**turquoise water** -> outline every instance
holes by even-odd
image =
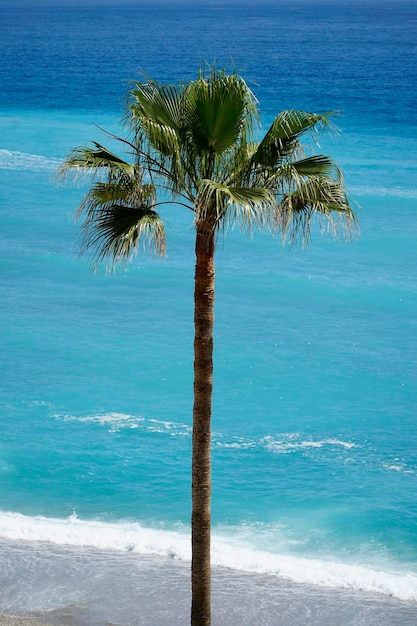
[[[139,255],[122,275],[91,275],[86,258],[79,258],[74,213],[84,188],[58,186],[52,177],[67,151],[90,139],[104,139],[96,125],[118,132],[124,88],[139,68],[164,81],[194,75],[199,58],[234,59],[259,97],[264,124],[284,106],[342,110],[337,122],[343,134],[320,141],[342,166],[351,195],[358,204],[361,238],[351,243],[331,241],[316,231],[308,251],[292,250],[261,232],[248,239],[234,230],[219,241],[217,250],[214,413],[213,418],[213,565],[231,569],[226,577],[216,567],[214,624],[414,624],[417,616],[416,445],[417,356],[415,350],[417,297],[416,259],[417,147],[413,110],[415,99],[416,4],[386,5],[376,11],[376,4],[279,6],[135,7],[26,10],[2,7],[4,69],[0,74],[0,348],[0,536],[2,544],[0,611],[57,611],[69,606],[75,623],[184,624],[171,583],[171,622],[126,612],[116,620],[117,597],[144,580],[178,582],[178,597],[188,599],[193,312],[193,230],[189,215],[176,207],[167,207],[168,255],[164,261]],[[292,613],[284,612],[281,595],[292,598]],[[265,607],[255,619],[249,610],[252,605]],[[246,607],[232,620],[231,607]],[[27,572],[45,571],[38,581]],[[162,605],[154,597],[154,615]],[[116,598],[107,590],[118,584]]]

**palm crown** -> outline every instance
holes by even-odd
[[[209,229],[216,231],[235,223],[248,230],[254,225],[280,231],[283,236],[307,241],[314,217],[325,216],[332,227],[341,226],[346,234],[356,227],[355,218],[344,189],[341,173],[331,157],[324,155],[304,156],[300,137],[309,132],[314,134],[330,125],[329,114],[315,114],[292,110],[284,111],[277,116],[261,140],[256,140],[260,130],[256,99],[240,75],[212,69],[207,72],[201,71],[195,82],[164,85],[151,80],[135,83],[130,91],[125,121],[130,132],[127,139],[117,138],[130,155],[130,161],[121,158],[97,143],[74,150],[64,162],[60,173],[79,167],[98,176],[82,202],[79,213],[83,218],[83,248],[93,250],[95,263],[124,263],[136,250],[140,242],[151,245],[157,253],[165,253],[165,238],[163,222],[157,210],[163,201],[156,196],[158,190],[172,202],[177,202],[194,211],[196,221],[204,221]]]

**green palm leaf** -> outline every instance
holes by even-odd
[[[296,110],[286,110],[277,115],[263,139],[259,144],[258,148],[253,157],[253,163],[259,164],[265,166],[274,167],[283,161],[283,159],[297,153],[302,149],[298,139],[306,132],[319,131],[331,126],[330,117],[330,113],[320,115]]]
[[[254,188],[234,187],[208,180],[203,180],[197,200],[198,209],[196,216],[197,221],[214,215],[217,227],[228,227],[237,221],[242,229],[250,231],[254,227],[264,227],[270,217],[270,212],[267,208],[276,206],[274,198],[270,191],[264,187]]]
[[[348,238],[357,234],[357,223],[356,216],[351,207],[342,182],[329,179],[324,180],[320,177],[310,177],[302,182],[294,191],[285,195],[279,205],[277,226],[282,232],[284,239],[288,237],[293,244],[300,239],[305,246],[308,242],[313,222],[321,216],[326,218],[325,222],[321,221],[321,228],[325,223],[328,231],[334,236],[341,235]]]
[[[147,141],[156,151],[165,156],[173,156],[178,150],[180,141],[182,125],[182,86],[163,85],[149,80],[146,84],[137,83],[131,94],[130,113],[132,122],[138,136]]]
[[[141,206],[150,208],[156,203],[156,194],[154,186],[150,183],[142,185],[138,184],[138,181],[132,177],[126,178],[119,177],[118,181],[102,182],[96,182],[91,188],[84,198],[81,204],[77,215],[80,216],[84,213],[88,216],[90,212],[110,207],[114,204],[121,203],[132,208],[141,207]]]
[[[71,152],[69,156],[65,159],[58,172],[58,176],[64,176],[69,172],[88,172],[93,174],[105,170],[123,172],[130,176],[134,173],[134,166],[116,155],[97,142],[92,142],[92,146],[85,146],[77,148]]]
[[[340,171],[332,159],[326,155],[314,155],[304,159],[292,162],[292,166],[299,176],[335,177],[336,179],[340,179],[341,175]]]
[[[129,259],[136,253],[140,244],[153,249],[156,254],[164,255],[166,247],[165,232],[162,220],[154,210],[146,207],[133,208],[116,204],[108,206],[102,206],[96,210],[91,210],[82,225],[82,246],[83,252],[93,252],[93,259],[92,263],[95,269],[99,269],[104,263],[110,268],[119,265],[124,266]]]
[[[159,125],[169,127],[179,133],[181,127],[182,103],[182,95],[184,88],[180,83],[178,86],[161,84],[150,80],[145,83],[136,83],[131,92],[131,101],[130,105],[131,119],[134,124],[139,120],[151,120]]]
[[[243,136],[253,123],[255,118],[254,97],[242,79],[236,75],[227,75],[214,69],[209,77],[202,75],[190,85],[187,91],[187,97],[190,103],[189,111],[191,116],[188,122],[190,125],[193,144],[200,155],[206,152],[221,155],[235,145],[241,135]]]
[[[274,190],[275,196],[284,195],[290,193],[306,184],[307,179],[322,180],[325,188],[330,180],[340,185],[342,180],[342,176],[339,169],[331,158],[324,155],[318,155],[295,161],[290,161],[276,168],[260,169],[255,169],[253,180],[258,179],[260,184],[262,184],[269,189]]]

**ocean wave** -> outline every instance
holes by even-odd
[[[214,435],[214,442],[217,447],[241,449],[256,448],[261,448],[267,451],[277,454],[286,454],[310,451],[323,448],[340,448],[343,450],[349,450],[358,446],[354,443],[341,440],[336,438],[308,439],[299,433],[284,433],[286,434],[270,435],[263,437],[258,440],[246,440],[242,438],[227,439]]]
[[[55,419],[62,419],[65,421],[75,421],[83,423],[97,423],[109,427],[109,432],[117,432],[124,428],[138,428],[140,423],[144,423],[144,418],[122,413],[113,412],[105,414],[98,414],[82,417],[67,415],[55,415]]]
[[[383,464],[382,462],[382,468],[388,471],[391,471],[399,473],[410,474],[415,474],[415,470],[411,468],[405,464],[392,463],[388,463],[384,462]]]
[[[95,414],[83,417],[77,416],[55,414],[54,417],[59,420],[72,421],[88,423],[96,423],[107,427],[110,433],[118,432],[123,429],[141,429],[148,432],[167,434],[174,436],[186,436],[191,434],[191,427],[185,424],[155,419],[146,419],[140,416],[114,412],[102,414]]]
[[[32,517],[12,512],[0,512],[0,536],[7,539],[16,540],[25,540],[35,542],[48,542],[58,545],[65,545],[77,547],[91,547],[110,550],[127,551],[150,555],[172,556],[184,560],[190,560],[190,548],[188,536],[184,533],[142,527],[138,522],[123,522],[107,523],[96,520],[82,520],[78,518],[75,512],[67,518],[48,518],[41,516]]]
[[[348,450],[359,447],[356,443],[342,440],[334,437],[310,438],[301,433],[294,432],[263,436],[257,439],[252,439],[235,436],[230,437],[215,431],[213,435],[213,446],[217,448],[234,449],[262,449],[275,454],[287,454],[299,452],[310,452],[315,449],[323,449],[321,448]],[[187,424],[147,418],[130,414],[111,412],[110,413],[96,414],[85,416],[78,416],[55,414],[54,417],[59,420],[98,424],[106,427],[111,434],[125,429],[139,429],[147,432],[172,436],[191,437],[193,429]]]
[[[377,196],[381,196],[385,197],[388,196],[408,198],[417,198],[417,189],[412,188],[396,187],[392,187],[370,186],[364,185],[362,186],[351,186],[350,191],[356,196],[364,196],[368,195]]]
[[[248,450],[256,450],[275,455],[296,455],[323,460],[342,462],[353,462],[374,467],[378,470],[407,474],[415,474],[416,470],[415,464],[408,460],[395,457],[389,458],[385,452],[370,448],[366,441],[355,442],[336,436],[327,436],[323,434],[315,436],[301,432],[291,432],[277,433],[256,437],[231,436],[215,430],[212,435],[213,450],[228,450],[237,452]],[[96,424],[107,429],[110,434],[118,433],[124,430],[134,430],[151,435],[191,439],[192,433],[192,427],[186,423],[146,418],[137,415],[117,412],[110,412],[79,416],[53,413],[54,418],[60,420]]]
[[[296,440],[294,435],[291,435],[288,441],[283,438],[270,436],[264,437],[261,441],[268,450],[278,453],[289,453],[300,450],[328,447],[337,447],[349,450],[357,446],[356,444],[333,438],[322,439],[316,440],[299,438]]]
[[[284,554],[278,554],[257,549],[232,537],[214,533],[212,545],[212,565],[244,572],[279,576],[297,583],[310,584],[332,588],[350,589],[393,596],[403,600],[417,601],[417,573],[382,570],[363,565],[316,559]],[[136,522],[121,522],[107,523],[96,520],[81,520],[74,514],[65,519],[49,518],[38,516],[32,517],[12,512],[0,512],[0,537],[16,541],[44,542],[72,547],[82,547],[121,551],[128,551],[144,555],[157,555],[189,562],[191,557],[190,538],[188,530],[182,527],[179,531],[147,528]]]
[[[57,158],[45,157],[40,155],[0,149],[0,169],[15,170],[49,171],[56,171],[63,161]]]

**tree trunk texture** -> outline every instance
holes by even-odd
[[[211,575],[210,552],[211,502],[211,423],[212,401],[213,347],[214,304],[214,255],[215,245],[212,225],[204,223],[197,223],[196,232],[196,261],[194,303],[195,307],[194,318],[195,329],[194,350],[194,397],[193,420],[192,455],[192,591],[191,622],[192,626],[211,626]]]

